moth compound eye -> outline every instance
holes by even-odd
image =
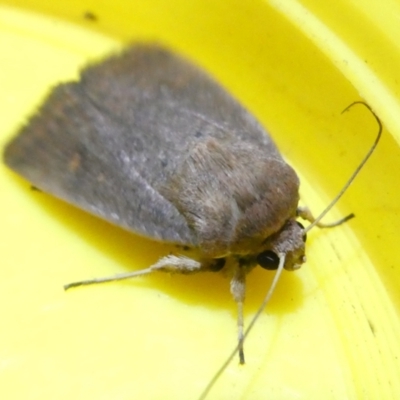
[[[296,221],[297,225],[304,230],[304,227],[300,222]],[[304,243],[306,242],[307,238],[307,234],[304,234],[303,239]]]
[[[270,249],[259,254],[256,259],[257,259],[257,263],[263,268],[269,270],[275,270],[278,268],[279,262],[280,261],[278,256],[272,251]]]
[[[224,259],[226,258],[219,258],[221,259],[216,259],[211,263],[210,267],[209,267],[212,272],[217,272],[221,270],[225,265],[226,260]]]

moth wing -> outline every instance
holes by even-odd
[[[110,126],[107,116],[101,115],[83,95],[79,84],[67,84],[56,87],[40,111],[7,147],[4,155],[6,164],[41,189],[117,225],[151,238],[175,243],[192,244],[191,234],[185,220],[172,204],[168,201],[143,177],[118,141],[118,137],[125,134],[119,126]]]
[[[154,239],[195,246],[196,239],[186,220],[173,204],[162,195],[162,189],[167,186],[176,169],[198,141],[213,137],[222,141],[250,140],[258,146],[280,157],[271,139],[251,115],[216,83],[200,70],[179,57],[155,45],[136,45],[124,52],[87,68],[82,72],[80,81],[58,85],[38,112],[7,147],[4,154],[5,162],[13,169],[41,189],[124,228]]]

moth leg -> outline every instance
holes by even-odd
[[[303,219],[312,223],[316,220],[315,219],[310,210],[308,207],[298,207],[296,213],[297,216]],[[316,225],[320,228],[328,228],[335,227],[355,217],[356,216],[352,213],[345,217],[331,223],[324,223],[318,222]]]
[[[64,289],[67,290],[73,287],[114,281],[127,279],[145,275],[152,273],[156,271],[172,273],[189,274],[199,272],[204,269],[202,263],[193,259],[183,256],[168,255],[159,259],[159,261],[147,268],[137,271],[119,274],[109,277],[95,278],[71,283],[64,285]]]
[[[238,346],[239,360],[240,364],[244,364],[245,362],[243,346],[244,338],[244,329],[243,312],[243,308],[245,297],[246,275],[244,269],[239,264],[235,271],[235,272],[230,283],[230,290],[237,305],[237,310],[238,314],[237,318],[238,336]]]

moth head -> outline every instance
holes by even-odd
[[[265,242],[265,249],[257,255],[256,260],[258,265],[265,269],[274,270],[278,268],[279,262],[278,254],[286,254],[284,268],[290,271],[296,270],[300,268],[302,264],[306,262],[305,249],[306,236],[303,225],[298,222],[294,219],[289,219],[285,224],[281,230],[267,239]]]

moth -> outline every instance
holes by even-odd
[[[154,240],[185,246],[195,250],[196,257],[191,258],[178,253],[165,256],[146,269],[115,276],[72,283],[66,287],[130,278],[158,271],[185,274],[223,271],[230,276],[230,290],[237,305],[238,348],[240,364],[245,362],[243,347],[244,336],[243,315],[247,274],[257,266],[270,270],[296,270],[306,261],[305,250],[306,229],[297,221],[298,216],[322,227],[336,225],[349,217],[330,225],[324,225],[314,218],[308,209],[299,207],[299,179],[293,168],[286,163],[269,134],[251,114],[207,74],[183,58],[156,44],[137,44],[81,71],[80,81],[58,84],[38,111],[5,148],[4,162],[38,188],[123,228]]]

